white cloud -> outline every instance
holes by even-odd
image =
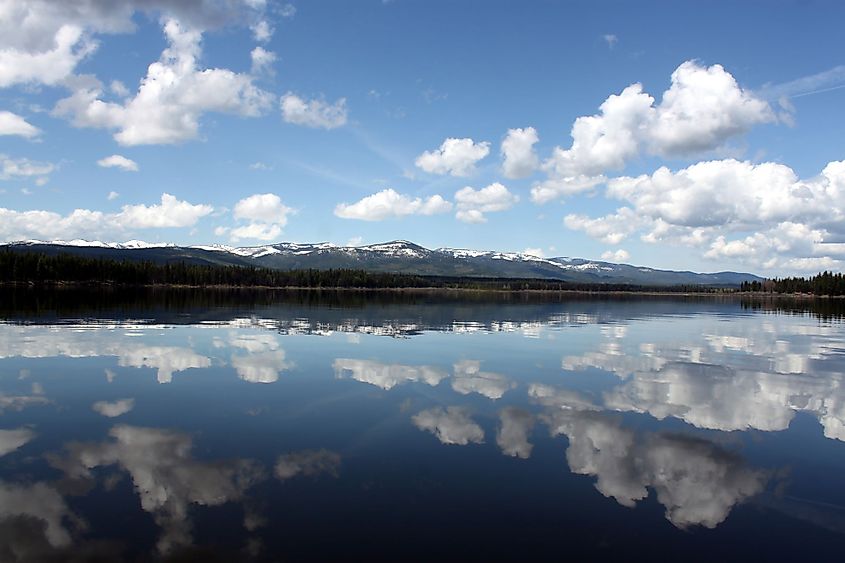
[[[542,258],[546,256],[543,249],[539,247],[529,247],[522,250],[522,254],[539,257]]]
[[[569,229],[583,231],[589,236],[605,243],[615,245],[637,230],[638,224],[636,215],[630,208],[619,208],[616,213],[597,218],[592,218],[582,215],[570,214],[564,217],[564,225]]]
[[[470,443],[483,443],[484,439],[483,429],[469,417],[468,411],[464,407],[450,406],[444,410],[441,406],[422,411],[412,417],[413,424],[421,430],[431,432],[444,444],[466,445]]]
[[[263,42],[269,41],[272,37],[275,31],[268,21],[263,19],[250,26],[256,41]]]
[[[78,63],[96,50],[98,44],[86,36],[81,28],[75,25],[63,25],[55,31],[51,45],[46,49],[33,52],[6,44],[0,48],[0,88],[8,87],[16,84],[39,83],[50,85],[59,84],[72,73]],[[0,27],[5,33],[7,25]]]
[[[266,241],[270,241],[276,239],[284,233],[280,226],[275,224],[255,223],[250,223],[245,225],[228,230],[231,241],[236,242],[245,239],[250,239]],[[228,232],[226,231],[219,231],[222,233]]]
[[[604,34],[603,36],[602,34],[602,39],[607,43],[608,47],[608,48],[613,49],[613,48],[618,42],[618,37],[614,34]]]
[[[20,136],[28,139],[32,139],[39,136],[43,131],[27,122],[23,117],[8,111],[0,111],[0,136]]]
[[[71,82],[74,90],[71,96],[57,102],[54,115],[69,117],[74,126],[116,129],[115,140],[122,145],[172,144],[186,141],[198,137],[200,116],[207,112],[229,113],[244,116],[259,116],[272,106],[272,95],[253,85],[253,76],[219,68],[201,69],[196,64],[201,53],[200,44],[202,32],[170,19],[164,23],[164,30],[169,46],[163,51],[160,60],[151,64],[135,96],[121,103],[102,101],[103,87],[99,82],[83,76]]]
[[[428,173],[441,175],[448,174],[454,176],[463,177],[474,173],[476,163],[486,157],[490,151],[490,142],[475,143],[471,138],[447,138],[437,150],[423,152],[415,161],[415,165]]]
[[[322,99],[305,100],[290,91],[281,97],[280,104],[283,120],[289,123],[315,128],[332,129],[340,127],[347,123],[347,115],[346,98],[341,98],[331,105]]]
[[[188,2],[181,0],[113,0],[105,3],[100,0],[75,0],[71,2],[2,0],[0,4],[0,68],[0,88],[23,83],[58,85],[71,77],[77,65],[97,49],[98,44],[94,37],[98,33],[110,34],[133,32],[136,28],[133,18],[138,10],[156,19],[176,19],[195,29],[203,30],[264,19],[265,2],[200,0]]]
[[[571,128],[572,144],[567,150],[556,146],[551,157],[543,163],[543,168],[549,175],[548,185],[535,187],[534,201],[541,203],[567,193],[569,184],[591,187],[600,182],[599,177],[610,171],[623,169],[629,161],[643,153],[672,157],[712,151],[722,147],[731,139],[747,132],[755,125],[775,121],[776,117],[768,102],[741,88],[732,75],[719,65],[704,67],[693,61],[686,61],[672,73],[670,87],[663,94],[659,104],[637,84],[630,85],[620,93],[609,96],[600,107],[600,114],[578,117]]]
[[[34,161],[26,158],[13,158],[4,154],[0,154],[0,180],[27,178],[31,177],[36,179],[45,178],[55,170],[54,164]]]
[[[531,197],[532,201],[538,204],[543,204],[564,197],[590,191],[596,186],[607,181],[603,175],[595,176],[580,175],[573,177],[554,177],[535,184],[531,189]]]
[[[107,196],[107,198],[110,202],[116,199],[121,195],[118,192],[114,191],[110,191]]]
[[[92,405],[92,409],[103,416],[113,418],[121,416],[133,410],[135,402],[133,398],[110,401],[100,401],[96,402]]]
[[[128,228],[175,227],[184,227],[193,226],[201,218],[213,212],[213,206],[202,204],[192,204],[186,201],[179,200],[173,195],[165,193],[161,195],[161,204],[148,206],[143,204],[122,206],[122,210],[115,218],[120,225]]]
[[[259,74],[263,72],[272,72],[272,65],[277,59],[276,54],[257,45],[250,53],[252,63],[251,72],[254,74]]]
[[[280,6],[277,10],[280,16],[286,18],[290,18],[294,17],[297,11],[295,6],[291,3],[287,3]]]
[[[285,206],[278,195],[270,193],[252,195],[237,202],[233,212],[235,219],[251,221],[249,224],[235,228],[230,231],[230,236],[232,240],[248,239],[271,240],[278,238],[283,232],[283,228],[287,225],[289,215],[296,211],[292,208]]]
[[[614,251],[609,250],[602,253],[601,258],[604,260],[614,262],[623,262],[627,261],[630,257],[629,253],[623,249],[618,249]]]
[[[664,155],[680,155],[711,150],[720,146],[728,139],[744,133],[758,124],[774,121],[775,117],[767,102],[740,88],[733,76],[720,65],[714,65],[705,68],[692,61],[686,61],[672,73],[670,88],[664,93],[648,135],[653,153]]]
[[[130,93],[129,89],[125,85],[124,83],[118,80],[112,80],[108,88],[116,95],[120,97],[127,97]]]
[[[370,221],[379,221],[387,219],[412,215],[432,215],[451,211],[453,205],[439,195],[431,196],[427,199],[415,198],[396,192],[391,187],[364,198],[353,204],[342,203],[336,206],[334,214],[339,217],[347,219],[356,219]]]
[[[287,217],[293,210],[282,203],[281,199],[278,195],[270,193],[263,194],[254,194],[237,202],[234,208],[234,217],[237,219],[244,219],[278,224],[283,227],[287,224]]]
[[[845,233],[845,161],[830,162],[817,177],[801,180],[789,166],[770,162],[757,164],[729,159],[700,162],[674,172],[663,166],[650,175],[616,178],[608,181],[606,196],[627,201],[631,207],[622,207],[615,214],[594,218],[569,214],[564,221],[568,228],[579,230],[608,244],[617,244],[638,230],[646,242],[664,242],[697,248],[705,258],[729,260],[768,269],[798,269],[835,266],[845,254],[837,243]]]
[[[194,205],[186,201],[182,201],[169,194],[163,194],[159,205],[125,205],[119,213],[106,213],[84,209],[77,209],[66,215],[44,210],[17,211],[0,207],[0,239],[9,240],[41,239],[45,240],[87,238],[97,237],[114,240],[124,236],[133,228],[185,227],[193,226],[201,218],[211,213],[214,207],[201,204]]]
[[[455,217],[462,221],[470,223],[479,223],[486,222],[485,213],[503,211],[509,209],[519,201],[519,197],[513,194],[503,185],[497,182],[479,190],[468,186],[456,191],[455,198],[458,210]]]
[[[139,168],[136,162],[124,156],[115,154],[97,161],[97,164],[101,167],[108,168],[115,167],[125,171],[132,171],[137,172]]]
[[[509,129],[505,138],[502,142],[500,151],[503,158],[502,168],[505,176],[512,179],[523,178],[531,175],[539,167],[539,160],[533,146],[540,140],[534,127],[521,128]]]

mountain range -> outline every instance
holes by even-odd
[[[561,257],[545,258],[528,254],[447,248],[429,249],[408,241],[401,240],[362,246],[341,246],[328,243],[283,243],[246,247],[214,245],[180,246],[168,243],[148,243],[136,240],[119,243],[80,240],[66,241],[49,241],[27,240],[0,245],[2,249],[43,253],[49,255],[68,253],[80,256],[121,260],[144,260],[160,263],[183,261],[194,264],[252,266],[279,269],[318,269],[343,268],[433,276],[503,278],[534,278],[566,281],[576,283],[606,283],[660,286],[682,285],[737,286],[744,281],[763,281],[760,277],[752,274],[727,271],[708,273],[665,270],[579,258]]]

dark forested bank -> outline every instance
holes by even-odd
[[[125,286],[182,286],[205,287],[336,288],[377,289],[429,288],[516,291],[532,290],[543,291],[660,292],[684,293],[689,292],[731,292],[731,288],[715,288],[697,285],[687,286],[650,286],[615,283],[591,284],[539,279],[485,278],[448,277],[374,272],[348,269],[306,270],[281,270],[244,266],[220,266],[196,265],[179,262],[161,264],[145,261],[120,261],[63,254],[52,256],[42,254],[0,251],[0,283],[48,285],[65,284],[91,284]]]
[[[800,277],[777,278],[765,281],[743,282],[740,287],[741,291],[780,293],[792,294],[797,293],[803,293],[817,295],[840,296],[845,295],[845,276],[841,273],[834,273],[826,271],[808,278]]]

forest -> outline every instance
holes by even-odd
[[[841,273],[836,273],[825,271],[809,278],[797,277],[776,278],[762,282],[757,281],[751,282],[743,282],[740,287],[740,291],[747,292],[760,292],[794,294],[801,293],[817,295],[838,296],[845,295],[845,276]]]
[[[521,291],[529,290],[550,291],[638,292],[717,293],[732,292],[736,289],[699,286],[650,286],[619,283],[593,284],[541,279],[486,278],[426,276],[347,269],[325,269],[280,270],[247,266],[202,265],[179,262],[161,264],[148,261],[122,261],[63,254],[49,256],[44,254],[1,251],[0,256],[0,283],[49,285],[64,284],[90,284],[124,286],[177,286],[212,287],[331,288],[380,289],[427,288]]]
[[[594,284],[542,279],[487,278],[427,276],[348,269],[325,269],[280,270],[258,267],[190,264],[182,261],[163,264],[146,261],[115,260],[83,257],[67,254],[49,256],[41,253],[24,253],[7,250],[0,252],[0,284],[92,284],[126,286],[150,286],[233,287],[394,289],[411,288],[442,288],[513,291],[535,290],[552,291],[644,292],[731,293],[737,288],[718,288],[695,285],[669,286],[653,286],[618,283]],[[845,296],[845,275],[826,271],[808,278],[790,277],[744,282],[738,288],[740,292]]]

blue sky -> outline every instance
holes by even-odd
[[[0,239],[84,239],[247,245],[284,241],[366,244],[401,238],[432,247],[448,246],[606,259],[665,268],[703,270],[740,269],[775,275],[841,268],[845,252],[845,58],[845,6],[840,2],[599,2],[383,0],[274,2],[270,0],[114,0],[106,10],[99,1],[0,0]]]

